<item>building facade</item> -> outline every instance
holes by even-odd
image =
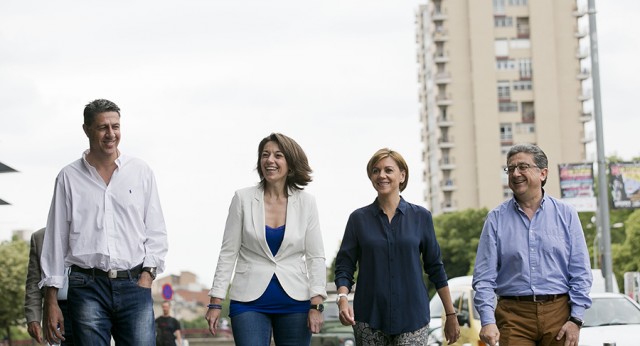
[[[549,156],[549,178],[545,190],[552,195],[559,196],[558,164],[584,162],[586,158],[586,144],[593,141],[592,134],[585,135],[585,123],[592,120],[584,105],[590,98],[589,88],[585,86],[589,76],[584,59],[588,57],[588,49],[582,46],[588,32],[581,23],[586,11],[580,9],[575,0],[430,0],[416,11],[416,30],[420,110],[422,133],[425,191],[425,202],[434,214],[473,208],[492,208],[511,196],[505,172],[507,151],[513,144],[526,142],[538,144]]]

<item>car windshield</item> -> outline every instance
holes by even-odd
[[[631,301],[622,296],[618,297],[596,297],[592,298],[592,306],[585,313],[584,320],[585,322],[584,327],[604,326],[609,325],[636,324],[640,324],[640,309]]]

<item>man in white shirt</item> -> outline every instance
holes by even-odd
[[[64,322],[56,298],[58,289],[63,285],[66,267],[70,267],[68,298],[75,345],[109,345],[112,335],[117,344],[134,345],[151,345],[155,344],[153,306],[150,287],[157,273],[163,271],[167,245],[166,229],[153,172],[143,161],[121,154],[118,148],[120,137],[120,108],[110,100],[98,99],[87,104],[84,110],[84,131],[88,138],[90,146],[80,159],[63,168],[57,177],[47,224],[41,259],[43,278],[38,285],[46,288],[43,326],[45,337],[52,345],[64,339]]]

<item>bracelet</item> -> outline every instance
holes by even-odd
[[[208,309],[216,309],[220,310],[222,309],[222,305],[218,304],[208,304]]]
[[[451,312],[453,313],[447,313],[444,315],[448,316],[446,317],[456,315],[456,312]]]

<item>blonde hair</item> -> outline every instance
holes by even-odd
[[[400,184],[399,188],[401,192],[405,189],[408,183],[409,177],[409,169],[406,162],[401,154],[388,148],[384,148],[377,151],[370,159],[367,165],[367,175],[370,180],[373,173],[373,167],[381,160],[388,157],[392,158],[396,163],[401,171],[405,171],[405,177],[404,181]]]

